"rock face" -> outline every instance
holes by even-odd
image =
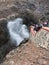
[[[3,62],[3,60],[8,52],[10,51],[8,50],[11,50],[12,47],[10,45],[11,41],[10,43],[7,31],[6,24],[8,20],[12,20],[18,17],[24,17],[22,18],[26,17],[27,19],[26,23],[27,21],[27,25],[29,20],[30,23],[30,21],[35,22],[39,22],[39,20],[45,17],[45,18],[49,20],[49,0],[0,0],[0,63]],[[37,45],[45,48],[49,50],[49,39],[48,41],[49,37],[48,38],[49,34],[47,31],[43,30],[39,31],[41,32],[37,32],[39,33],[35,36],[37,37],[32,37],[34,36],[30,37],[33,38],[30,40],[34,40],[32,41],[36,43],[35,46],[33,44],[35,43],[30,43],[26,44],[27,45],[22,47],[22,49],[20,45],[20,50],[19,48],[17,52],[17,47],[15,51],[14,49],[15,52],[11,52],[11,57],[9,59],[8,57],[6,61],[5,61],[6,62],[1,65],[12,65],[13,64],[14,65],[14,61],[15,63],[15,65],[42,65],[42,64],[49,65],[49,52],[43,49],[35,47],[36,45],[37,43]],[[10,53],[8,54],[9,56]],[[46,38],[46,42],[45,40]],[[10,60],[11,58],[11,62]],[[16,62],[17,60],[17,64]],[[43,60],[43,64],[42,62]]]
[[[46,49],[36,47],[36,45],[33,45],[35,44],[29,41],[28,43],[24,44],[23,44],[19,47],[14,49],[7,54],[6,57],[5,61],[2,63],[0,64],[3,65],[49,65],[49,51],[45,50]]]
[[[3,19],[2,22],[0,20],[0,47],[6,43],[8,42],[8,30],[6,25],[7,25],[6,19],[5,22]]]
[[[26,1],[26,0],[11,0],[9,1],[9,0],[2,0],[0,1],[0,32],[1,34],[0,34],[0,38],[1,40],[0,40],[0,45],[4,44],[4,43],[7,43],[5,41],[8,40],[7,33],[5,29],[7,28],[5,26],[7,25],[5,23],[7,23],[7,20],[12,20],[12,19],[15,19],[16,17],[23,17],[23,18],[27,18],[26,20],[27,20],[26,22],[27,22],[28,25],[28,20],[30,22],[32,21],[32,22],[39,22],[40,19],[42,19],[44,16],[46,19],[49,19],[49,0],[46,1],[46,0],[28,0]],[[3,23],[4,21],[5,23]],[[1,33],[2,30],[2,33]],[[46,3],[48,3],[46,4]],[[3,21],[3,20],[5,20]],[[1,22],[2,22],[2,23]],[[30,23],[29,23],[30,24]],[[5,34],[6,34],[6,35]]]
[[[30,37],[31,41],[37,44],[37,46],[39,46],[45,48],[49,50],[49,32],[45,30],[42,29],[38,32],[37,33],[35,37],[31,32]]]

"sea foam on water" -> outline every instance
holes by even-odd
[[[25,41],[29,39],[29,32],[26,25],[24,24],[23,23],[23,19],[21,18],[16,18],[16,19],[12,21],[8,21],[7,25],[7,29],[8,28],[11,41],[17,46],[19,46],[25,39]]]

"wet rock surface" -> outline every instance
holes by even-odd
[[[36,23],[37,21],[40,22],[38,21],[44,17],[49,20],[49,0],[9,0],[11,1],[7,0],[1,0],[0,3],[0,62],[1,64],[0,65],[49,65],[49,51],[47,50],[45,50],[48,49],[49,49],[49,40],[48,42],[49,36],[48,38],[49,34],[47,31],[43,30],[42,30],[39,32],[38,33],[36,37],[35,38],[32,36],[31,35],[32,42],[28,41],[30,42],[23,44],[17,48],[14,47],[9,44],[11,43],[8,36],[8,32],[6,31],[8,31],[6,27],[7,22],[8,20],[12,20],[18,17],[23,17],[23,18],[27,16],[29,21],[32,21],[34,19]],[[44,44],[43,46],[43,42],[46,42],[48,44]],[[38,44],[36,46],[35,42],[36,43]],[[41,40],[41,41],[38,40],[42,39]],[[43,49],[43,48],[47,48],[45,49]],[[27,20],[26,22],[28,23]],[[41,49],[40,46],[42,47]],[[34,41],[35,43],[33,43]]]

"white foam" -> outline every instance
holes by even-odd
[[[29,37],[29,33],[27,29],[27,26],[23,24],[23,19],[22,18],[18,18],[13,21],[9,21],[7,24],[7,27],[9,31],[10,39],[14,42],[16,46],[19,46],[22,41],[26,38],[27,40]]]

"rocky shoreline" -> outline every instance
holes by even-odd
[[[49,33],[47,31],[43,30],[41,30],[41,31],[37,33],[36,37],[32,36],[33,35],[29,36],[32,38],[29,38],[33,41],[31,42],[27,42],[29,43],[21,44],[23,45],[17,48],[13,47],[15,48],[13,51],[9,51],[13,49],[14,48],[9,44],[11,43],[9,39],[6,27],[7,21],[12,20],[18,17],[23,17],[23,19],[26,15],[30,21],[31,20],[33,19],[39,22],[42,22],[38,20],[42,19],[44,17],[49,20],[49,1],[47,0],[9,0],[11,1],[7,0],[5,1],[7,2],[3,2],[3,0],[2,0],[2,4],[0,1],[1,5],[0,3],[0,61],[1,65],[13,65],[11,64],[18,65],[16,64],[21,65],[40,65],[44,64],[45,65],[49,65],[49,50],[48,52],[49,48]],[[42,63],[43,60],[44,63]],[[8,56],[7,58],[5,57]],[[16,59],[15,57],[16,55]],[[26,59],[25,57],[26,55]],[[35,57],[36,55],[36,59]],[[17,64],[16,62],[17,60]],[[32,61],[34,62],[31,62]]]

